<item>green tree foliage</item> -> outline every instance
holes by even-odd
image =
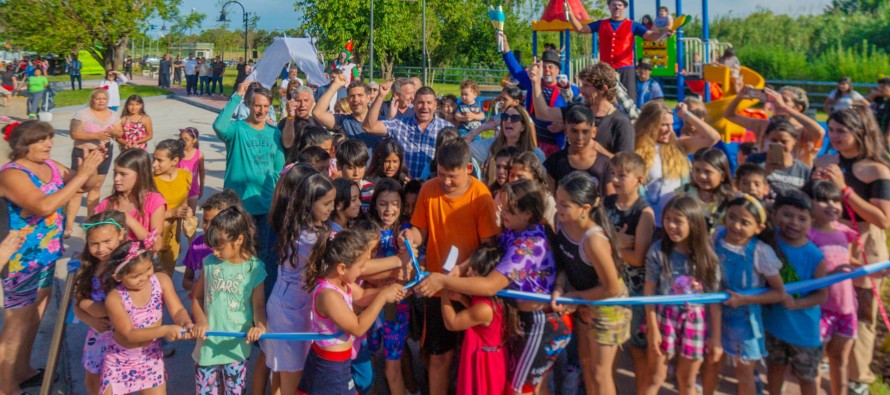
[[[0,23],[5,29],[3,36],[14,44],[30,50],[42,52],[76,52],[81,49],[86,50],[103,65],[106,70],[117,67],[122,63],[130,38],[146,28],[146,19],[156,15],[166,17],[181,4],[179,0],[4,0],[0,2]]]
[[[496,48],[495,32],[487,17],[488,5],[496,2],[475,0],[427,0],[427,38],[431,66],[503,68],[503,62]],[[354,39],[356,55],[362,63],[369,59],[369,42],[370,0],[297,0],[293,6],[304,15],[302,29],[318,39],[317,46],[331,60],[349,39]],[[422,0],[375,0],[375,59],[386,74],[395,64],[420,65],[422,61]],[[509,0],[502,2],[506,16],[505,29],[513,49],[521,51],[527,62],[531,60],[531,22],[539,18],[548,1],[542,0]],[[605,17],[605,0],[584,0],[585,7],[593,19]],[[589,54],[591,45],[589,36],[574,36],[572,50],[574,54]],[[560,43],[557,33],[541,33],[538,44],[549,42]]]
[[[755,69],[769,79],[784,79],[835,80],[842,76],[849,76],[860,82],[872,82],[880,77],[890,75],[890,64],[887,60],[890,41],[887,28],[890,24],[890,5],[874,3],[864,0],[838,1],[823,14],[798,16],[778,15],[763,9],[745,17],[723,16],[711,21],[711,37],[733,44],[742,63]],[[696,22],[686,29],[687,36],[700,36],[701,24]]]

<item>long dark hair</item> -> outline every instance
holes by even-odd
[[[100,264],[99,260],[91,254],[88,247],[89,237],[92,231],[102,228],[109,227],[113,227],[117,229],[119,233],[126,233],[126,230],[122,227],[126,222],[125,214],[119,211],[113,210],[108,210],[89,217],[85,220],[84,225],[91,224],[98,224],[104,222],[108,222],[107,224],[95,225],[90,226],[86,232],[85,241],[87,244],[81,254],[80,259],[81,264],[75,276],[75,300],[78,301],[91,298],[92,290],[92,277],[96,277],[96,272]],[[105,272],[115,269],[106,265]],[[111,222],[112,219],[117,225]]]
[[[276,248],[280,262],[291,262],[293,268],[297,266],[297,246],[300,235],[305,229],[316,232],[319,238],[329,230],[326,223],[317,228],[311,227],[313,220],[311,211],[313,204],[334,189],[332,182],[325,176],[316,172],[300,177],[298,173],[294,173],[296,166],[281,179],[278,193],[273,210],[270,214],[272,218],[271,228],[279,235]]]
[[[714,193],[722,203],[731,199],[735,196],[732,174],[730,167],[729,161],[725,153],[719,149],[715,148],[702,148],[695,153],[693,157],[693,163],[700,162],[710,165],[722,173],[723,179],[716,189]],[[694,181],[691,186],[698,188]]]
[[[689,195],[677,195],[670,200],[665,207],[663,213],[674,210],[687,219],[690,230],[687,238],[688,248],[688,257],[693,266],[692,275],[702,283],[705,292],[715,292],[719,286],[717,273],[720,268],[719,260],[713,248],[709,235],[709,231],[703,206],[701,201]],[[660,250],[663,267],[663,277],[665,282],[671,283],[670,255],[676,247],[675,243],[668,237],[662,237]]]
[[[858,157],[851,159],[858,160],[869,159],[890,167],[890,158],[888,158],[887,145],[884,136],[879,127],[872,111],[866,106],[856,103],[850,108],[842,110],[836,111],[830,115],[829,122],[834,121],[848,128],[855,140],[859,148],[860,152]]]
[[[407,168],[404,158],[404,150],[395,140],[389,139],[384,139],[373,151],[367,173],[368,175],[367,179],[378,181],[386,177],[383,170],[386,158],[394,154],[399,158],[400,166],[395,178],[398,182],[404,185],[409,179]]]
[[[152,158],[147,151],[137,148],[124,150],[115,161],[115,166],[124,168],[135,172],[137,176],[137,180],[130,195],[134,197],[136,201],[135,206],[140,209],[136,219],[144,219],[144,216],[150,216],[152,213],[143,213],[142,210],[145,205],[145,196],[151,192],[158,192],[153,176],[152,165]],[[127,198],[124,193],[114,190],[108,199],[112,203],[112,207],[117,207]]]
[[[339,217],[341,211],[344,211],[350,207],[352,203],[352,188],[355,187],[360,193],[361,189],[357,183],[349,179],[343,177],[333,180],[334,189],[336,190],[335,195],[333,215],[338,215]]]
[[[588,214],[593,221],[601,227],[610,244],[613,262],[618,271],[620,277],[624,272],[624,263],[620,256],[619,250],[616,242],[617,236],[603,206],[598,183],[587,173],[580,171],[574,171],[559,181],[559,187],[563,189],[573,203],[582,206],[585,204],[590,204],[591,208]]]
[[[493,304],[500,308],[503,316],[502,322],[504,335],[504,342],[522,335],[517,307],[515,301],[511,299],[503,299],[499,297],[491,297]],[[470,267],[479,277],[484,277],[497,267],[503,256],[503,251],[497,247],[489,247],[483,246],[476,250],[472,255],[469,262]]]
[[[122,109],[122,116],[139,115],[148,115],[145,111],[145,107],[143,98],[139,95],[134,94],[128,97]],[[129,113],[128,107],[131,102],[135,102],[141,104],[142,106],[140,110],[139,114],[133,114]]]
[[[329,232],[323,233],[314,246],[310,255],[304,273],[304,289],[311,292],[316,286],[318,281],[328,275],[337,264],[342,263],[348,268],[353,266],[366,251],[368,246],[371,241],[368,232],[359,232],[351,230],[342,230],[331,237]]]
[[[232,205],[220,211],[217,215],[211,222],[204,239],[206,244],[211,247],[216,247],[220,246],[224,243],[233,242],[241,235],[244,239],[240,252],[248,258],[257,256],[257,228],[251,216],[239,205]]]
[[[375,185],[375,189],[369,204],[369,220],[382,229],[386,226],[381,218],[380,214],[377,210],[376,204],[381,194],[385,192],[394,192],[398,194],[402,202],[404,202],[402,195],[404,190],[399,182],[390,178],[383,178]],[[398,219],[395,224],[392,224],[393,230],[397,230],[400,225]],[[402,206],[399,209],[399,218],[401,218],[402,212]]]
[[[499,193],[502,195],[507,207],[502,208],[514,214],[523,213],[527,213],[531,214],[530,225],[538,225],[544,223],[544,217],[545,205],[544,194],[541,190],[541,186],[534,181],[522,179],[505,184]]]

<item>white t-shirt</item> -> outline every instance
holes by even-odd
[[[107,87],[108,96],[108,100],[107,107],[119,107],[121,104],[119,89],[119,84],[124,84],[128,82],[128,79],[122,74],[117,74],[117,78],[113,81],[103,80],[99,83],[99,88]]]

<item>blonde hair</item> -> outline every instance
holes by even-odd
[[[660,101],[653,101],[644,105],[641,110],[640,115],[635,124],[636,137],[635,142],[635,152],[642,157],[647,169],[651,168],[652,164],[656,157],[657,136],[665,114],[672,114],[670,109]],[[688,177],[692,168],[686,154],[682,149],[675,134],[671,133],[670,141],[661,147],[661,158],[664,177],[672,179],[680,179]]]

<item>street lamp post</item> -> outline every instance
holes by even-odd
[[[226,6],[233,3],[241,7],[243,15],[244,31],[244,58],[246,63],[248,56],[248,36],[249,18],[249,14],[241,3],[235,0],[230,0],[223,5],[219,17],[218,22],[227,22],[225,11]]]
[[[373,81],[374,75],[374,0],[371,0],[370,7],[370,42],[369,46],[370,52],[370,72],[369,81]]]

